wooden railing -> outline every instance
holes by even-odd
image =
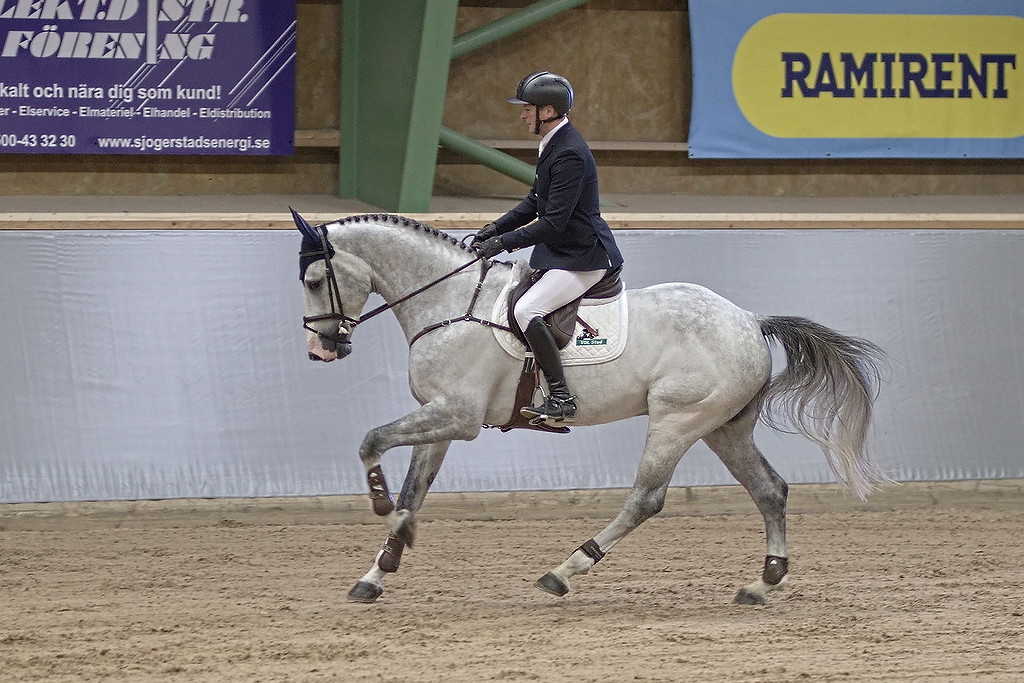
[[[611,141],[595,140],[588,143],[592,151],[607,152],[685,153],[688,149],[688,143],[668,141]],[[302,148],[338,148],[340,139],[339,129],[301,129],[295,131],[295,146]],[[526,139],[516,140],[494,139],[485,139],[478,141],[499,150],[509,152],[532,149],[536,149],[537,140]]]

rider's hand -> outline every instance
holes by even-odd
[[[477,251],[485,258],[491,258],[506,250],[505,246],[500,235],[494,235],[476,246]]]
[[[471,246],[475,248],[480,246],[482,243],[498,234],[498,227],[493,223],[489,223],[476,233],[472,239]]]

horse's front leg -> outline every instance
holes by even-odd
[[[414,446],[409,469],[397,502],[398,516],[402,521],[401,527],[388,535],[376,556],[372,567],[347,594],[350,601],[373,603],[383,592],[383,575],[397,571],[406,545],[411,546],[414,540],[415,524],[413,515],[421,506],[428,490],[439,470],[450,443],[444,442]]]
[[[434,444],[456,440],[471,440],[479,434],[482,422],[482,410],[464,403],[456,407],[449,401],[438,400],[427,403],[415,411],[388,424],[376,428],[367,433],[359,449],[359,456],[365,468],[373,510],[379,516],[386,516],[395,528],[402,526],[401,519],[396,519],[395,504],[380,466],[380,459],[386,451],[396,447]]]
[[[414,541],[415,528],[414,513],[421,505],[428,489],[441,465],[449,444],[453,439],[470,440],[477,436],[481,428],[482,416],[469,406],[463,405],[454,410],[446,401],[435,401],[424,405],[419,409],[393,422],[370,431],[363,440],[359,454],[367,473],[371,502],[376,513],[387,517],[391,532],[370,570],[349,593],[349,599],[364,602],[373,602],[383,591],[382,580],[383,574],[397,570],[402,551]],[[380,457],[390,448],[413,445],[413,458],[396,507],[380,466]]]

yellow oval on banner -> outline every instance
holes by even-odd
[[[731,80],[737,103],[750,124],[769,136],[795,138],[1007,138],[1024,135],[1024,62],[1018,57],[1024,46],[1024,19],[1016,16],[820,14],[776,14],[764,18],[746,32],[735,52]]]

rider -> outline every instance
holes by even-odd
[[[543,317],[581,296],[609,271],[622,265],[623,260],[610,228],[600,215],[596,164],[587,143],[566,116],[573,103],[573,88],[565,77],[545,71],[528,74],[520,83],[515,96],[507,101],[522,106],[521,118],[533,134],[541,136],[536,174],[531,191],[520,204],[475,234],[473,244],[488,258],[504,252],[534,245],[529,264],[533,268],[543,272],[542,277],[515,304],[514,315],[549,385],[549,395],[541,405],[522,408],[521,413],[532,421],[572,422],[576,412],[575,398],[566,385],[559,348]]]

